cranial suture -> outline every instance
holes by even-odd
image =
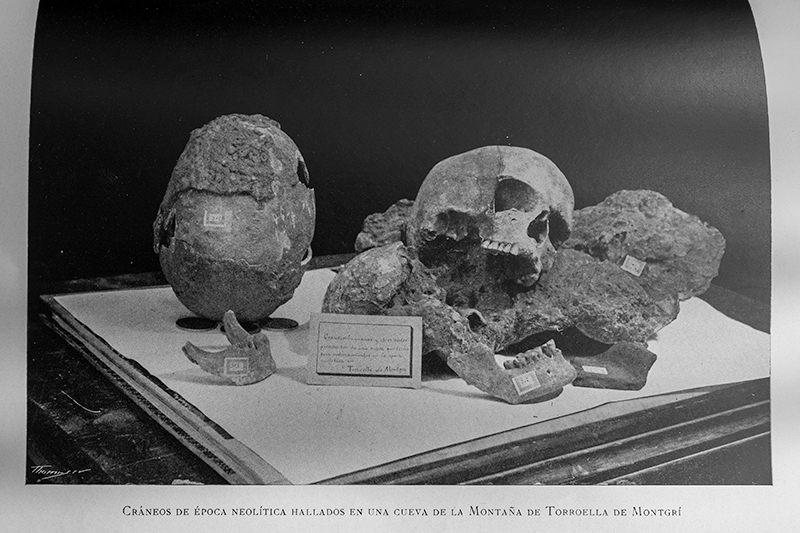
[[[656,356],[647,351],[645,341],[677,316],[679,299],[703,291],[705,287],[670,290],[646,277],[647,283],[621,268],[621,254],[591,255],[583,250],[599,248],[591,235],[607,235],[607,225],[621,222],[600,214],[591,218],[575,211],[571,185],[552,161],[529,149],[505,146],[487,146],[445,159],[433,167],[421,185],[415,202],[403,201],[404,218],[394,214],[383,224],[372,224],[382,233],[360,238],[381,245],[363,252],[344,267],[328,288],[323,306],[324,312],[423,316],[423,351],[437,353],[463,379],[487,393],[511,403],[544,401],[557,395],[579,375],[584,375],[583,367],[566,359],[552,339],[564,331],[573,331],[611,347],[604,356],[637,363],[632,375],[616,372],[609,378],[580,379],[575,385],[640,389]],[[704,264],[703,284],[715,275],[725,243],[717,231],[692,218],[696,235],[710,235],[708,247],[701,252]],[[672,239],[681,237],[686,219],[662,211],[661,223],[646,228],[637,236],[647,242],[646,232],[672,231]],[[653,204],[664,204],[649,194],[623,191],[622,199],[633,194]],[[665,261],[668,257],[643,254],[640,261]],[[580,222],[579,240],[569,240]],[[621,216],[636,226],[636,216]],[[386,242],[402,233],[404,241]],[[666,254],[684,252],[668,246]],[[643,203],[631,201],[630,210]],[[542,341],[531,348],[530,339]],[[625,209],[614,209],[614,217]]]

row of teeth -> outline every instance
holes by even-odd
[[[515,256],[519,254],[519,245],[515,243],[507,243],[498,241],[488,240],[488,239],[481,242],[481,247],[490,251],[495,251],[497,252],[510,254]]]

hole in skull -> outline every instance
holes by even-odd
[[[483,320],[478,312],[473,312],[467,315],[467,319],[471,330],[477,330],[481,328],[485,325]]]
[[[501,179],[495,191],[495,211],[498,212],[513,209],[520,211],[528,211],[537,204],[536,191],[525,183],[515,179],[507,178]]]
[[[299,181],[308,187],[310,182],[310,178],[305,164],[303,160],[298,159],[297,167],[296,171]]]
[[[171,211],[168,216],[166,226],[162,225],[159,231],[159,245],[162,247],[169,247],[172,239],[174,235],[176,227],[176,217],[174,216],[174,212]]]
[[[537,243],[541,244],[548,237],[549,229],[549,211],[544,211],[539,215],[529,224],[527,232],[528,236],[534,239]]]

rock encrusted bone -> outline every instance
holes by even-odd
[[[468,383],[494,396],[513,404],[546,400],[558,394],[576,375],[573,369],[553,346],[545,353],[539,349],[537,356],[521,362],[519,367],[508,369],[501,368],[497,362],[491,341],[470,328],[470,318],[474,313],[467,311],[466,316],[444,302],[445,293],[437,284],[429,270],[411,255],[401,241],[378,248],[370,249],[350,261],[329,285],[322,308],[323,312],[355,314],[379,314],[399,316],[421,316],[423,320],[423,351],[438,353],[456,373]],[[522,379],[518,376],[532,373]]]
[[[587,207],[573,211],[573,227],[569,238],[562,247],[576,249],[603,261],[609,261],[622,267],[627,256],[643,263],[644,268],[635,280],[657,300],[677,298],[683,300],[703,293],[717,274],[725,248],[725,239],[719,231],[701,220],[674,207],[668,199],[656,191],[640,190],[630,191],[624,190],[611,195],[598,205]],[[379,213],[368,216],[382,220],[384,240],[373,238],[369,247],[378,246],[399,240],[401,228],[406,226],[412,200],[402,200],[403,210],[390,208],[391,215]],[[482,241],[481,246],[491,252],[519,255],[520,247],[501,240],[488,238]],[[368,248],[367,244],[362,244],[362,250]],[[369,242],[362,237],[362,243]]]
[[[588,337],[610,344],[623,341],[642,342],[676,317],[678,309],[677,304],[664,309],[624,272],[614,265],[602,262],[575,250],[560,250],[556,255],[554,266],[535,291],[519,294],[511,305],[504,309],[481,311],[471,308],[457,308],[446,303],[447,294],[429,268],[416,259],[406,246],[399,242],[364,252],[349,262],[331,282],[324,298],[323,312],[353,314],[373,314],[423,316],[423,352],[436,352],[463,379],[491,395],[512,403],[540,401],[550,398],[576,377],[560,355],[550,357],[554,351],[518,356],[516,363],[504,370],[496,363],[495,354],[524,339],[543,332],[576,328]],[[514,381],[516,375],[536,370],[541,387],[520,395]]]
[[[666,197],[654,191],[642,190],[624,190],[613,194],[596,206],[585,208],[575,212],[573,232],[564,246],[587,253],[598,259],[622,266],[628,256],[645,264],[636,279],[656,300],[677,295],[679,299],[684,300],[704,292],[717,274],[725,248],[725,240],[721,233],[698,218],[675,208]]]
[[[680,267],[662,268],[650,262],[654,254],[641,254],[654,278],[633,276],[620,266],[624,256],[665,240],[683,241],[660,234],[700,235],[700,228],[687,232],[674,226],[695,226],[695,221],[676,214],[662,196],[648,191],[621,194],[608,200],[618,218],[601,211],[573,212],[572,188],[550,160],[525,148],[488,146],[449,158],[436,165],[427,176],[412,207],[404,200],[402,209],[380,219],[389,241],[405,234],[405,240],[367,250],[344,267],[330,285],[323,307],[324,312],[410,315],[423,317],[423,351],[438,353],[459,376],[489,394],[511,403],[544,401],[558,394],[577,375],[551,342],[520,353],[502,369],[494,356],[522,342],[565,329],[611,347],[595,362],[613,370],[600,379],[578,370],[582,386],[634,389],[643,386],[655,357],[643,347],[646,340],[677,317],[679,299],[703,286],[694,279],[714,276],[722,251],[714,229],[701,224],[709,243],[685,251],[674,244],[661,255],[681,265],[681,258],[698,253],[711,268],[701,269],[704,275],[690,275],[689,290],[676,288],[684,271]],[[659,284],[659,277],[675,272],[675,281]],[[569,238],[575,225],[580,227],[578,238]],[[627,237],[629,248],[613,246]]]
[[[270,344],[266,335],[262,332],[252,335],[242,328],[233,312],[229,310],[224,315],[223,322],[226,336],[231,346],[219,351],[210,351],[202,349],[189,342],[184,345],[183,350],[188,359],[199,366],[204,371],[224,379],[235,385],[247,385],[261,381],[273,374],[276,369],[276,364],[271,355]]]
[[[378,247],[402,240],[402,235],[408,215],[414,202],[407,199],[401,199],[391,206],[384,212],[370,214],[364,219],[362,231],[357,235],[354,247],[356,252],[362,252],[368,249]]]

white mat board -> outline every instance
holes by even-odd
[[[292,300],[277,310],[274,316],[293,318],[302,325],[291,332],[267,332],[278,371],[261,383],[240,387],[228,385],[191,363],[180,350],[187,340],[205,348],[222,348],[228,344],[221,332],[187,332],[174,327],[175,320],[189,314],[168,287],[65,295],[55,298],[63,307],[125,357],[134,359],[296,484],[310,483],[445,446],[583,410],[609,402],[704,386],[722,384],[770,376],[769,335],[730,319],[696,297],[682,303],[678,319],[658,333],[648,346],[659,357],[650,373],[647,385],[640,391],[620,391],[567,387],[559,397],[545,403],[513,406],[493,399],[459,379],[424,380],[422,389],[310,386],[305,383],[309,313],[320,311],[325,289],[335,274],[329,270],[308,271]]]

